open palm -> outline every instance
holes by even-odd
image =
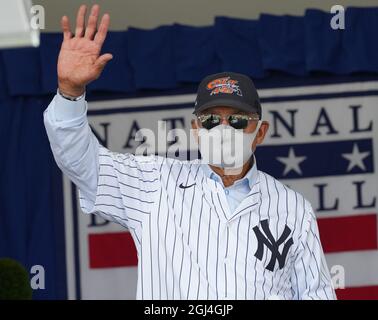
[[[75,35],[73,38],[70,30],[68,17],[64,16],[61,21],[64,37],[58,60],[58,74],[59,88],[62,93],[73,96],[81,95],[85,90],[86,85],[99,77],[107,62],[112,59],[112,55],[107,53],[100,56],[101,49],[106,37],[110,20],[109,14],[105,14],[102,19],[97,31],[97,24],[99,12],[99,6],[95,5],[92,7],[87,26],[85,28],[85,20],[86,6],[82,5],[78,11],[76,23]]]

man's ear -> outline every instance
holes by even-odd
[[[195,119],[191,119],[191,125],[192,129],[196,130],[197,129],[198,129],[197,121]]]
[[[268,131],[269,127],[269,122],[267,121],[263,121],[256,136],[254,143],[254,148],[256,144],[257,145],[262,144]]]

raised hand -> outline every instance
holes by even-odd
[[[68,16],[63,16],[61,22],[64,38],[59,55],[57,68],[58,74],[58,83],[60,92],[73,97],[79,96],[84,93],[86,85],[99,77],[107,62],[112,59],[112,55],[107,53],[100,56],[101,49],[106,37],[110,21],[109,14],[104,14],[97,31],[97,23],[99,15],[99,6],[95,5],[92,7],[87,26],[85,24],[86,6],[82,5],[78,10],[76,24],[75,34],[73,37],[70,30]]]

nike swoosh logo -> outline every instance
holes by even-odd
[[[180,188],[184,189],[189,188],[195,185],[197,183],[191,184],[193,185],[188,185],[184,186],[182,182],[179,186]]]

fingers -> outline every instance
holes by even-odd
[[[110,18],[109,14],[104,14],[104,15],[101,20],[101,22],[95,37],[94,40],[95,42],[101,46],[104,42],[106,37],[110,22]]]
[[[102,71],[106,64],[113,58],[112,54],[108,53],[104,54],[99,57],[98,58],[95,63],[95,65],[98,69]]]
[[[99,7],[98,5],[94,5],[91,10],[90,17],[89,15],[88,23],[87,27],[85,31],[85,38],[92,39],[93,39],[94,35],[96,31],[97,26],[97,22],[99,13]]]
[[[87,8],[86,5],[81,5],[78,11],[76,20],[76,24],[75,37],[82,37],[84,33],[85,27],[85,16]]]
[[[61,26],[63,33],[64,40],[66,40],[70,39],[72,35],[70,30],[69,21],[68,17],[67,16],[63,16],[61,20]]]
[[[98,45],[102,46],[107,34],[110,22],[110,18],[109,14],[104,14],[101,20],[97,33],[96,32],[97,23],[99,14],[99,5],[94,5],[91,10],[91,13],[89,17],[88,24],[87,28],[85,28],[85,17],[87,8],[86,5],[81,5],[78,11],[76,21],[75,37],[81,37],[86,36],[84,37],[92,40],[94,36],[94,40]],[[62,20],[62,29],[63,27],[63,18]],[[66,29],[66,22],[65,24],[64,24]],[[68,28],[69,31],[69,25]],[[67,35],[68,38],[68,32]]]

